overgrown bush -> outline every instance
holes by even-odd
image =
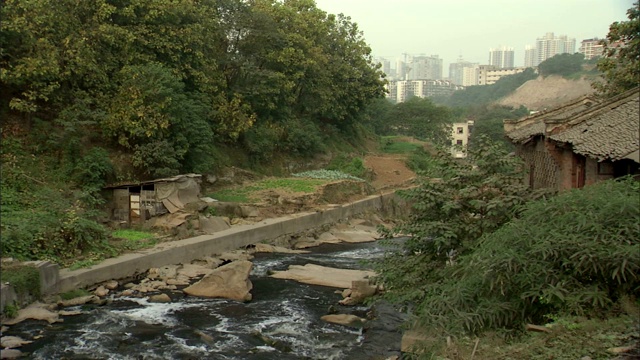
[[[399,193],[413,205],[408,219],[390,231],[385,231],[386,237],[409,236],[396,252],[390,252],[376,264],[380,279],[388,290],[386,295],[391,301],[422,301],[425,292],[441,279],[439,271],[458,257],[471,251],[480,237],[497,229],[518,215],[524,203],[534,195],[522,182],[523,176],[519,159],[508,155],[503,147],[490,141],[485,137],[479,137],[479,147],[470,149],[466,160],[455,160],[447,153],[441,153],[418,179],[418,187]]]
[[[332,159],[330,163],[326,167],[327,170],[337,171],[345,173],[357,178],[362,179],[366,178],[367,170],[364,165],[363,159],[359,157],[356,157],[345,154],[340,154]]]
[[[456,265],[445,268],[440,277],[440,281],[424,288],[423,298],[417,312],[423,325],[457,331],[478,332],[485,329],[508,328],[520,328],[524,322],[543,323],[553,314],[595,316],[602,314],[624,295],[637,295],[640,284],[640,206],[638,200],[640,186],[637,181],[627,178],[620,180],[611,180],[587,187],[566,192],[552,198],[530,202],[521,216],[492,233],[486,234],[469,255],[462,257]]]

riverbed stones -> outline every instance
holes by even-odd
[[[16,336],[4,336],[0,338],[0,344],[3,348],[8,349],[20,347],[23,345],[32,343],[34,341],[26,340]]]
[[[103,286],[99,286],[94,292],[94,295],[101,297],[105,297],[109,292],[109,289],[108,289]]]
[[[158,294],[150,296],[148,300],[151,303],[167,303],[172,301],[170,297],[166,294],[164,293],[160,293],[162,294]]]
[[[22,353],[20,350],[14,349],[4,349],[0,350],[0,359],[16,359],[22,357]]]
[[[329,314],[321,317],[321,320],[331,323],[357,328],[361,328],[366,321],[366,319],[358,317],[358,316],[350,314]]]
[[[369,280],[365,279],[366,280],[357,280],[353,281],[350,289],[346,289],[343,293],[344,299],[339,302],[342,305],[356,305],[361,303],[367,298],[373,296],[377,292],[378,288],[375,284],[371,284]]]
[[[333,268],[312,264],[307,264],[303,266],[299,265],[290,265],[287,271],[274,271],[270,276],[275,278],[284,279],[289,279],[308,284],[319,285],[340,288],[347,288],[351,286],[352,281],[366,279],[375,276],[375,272],[371,271]]]
[[[45,308],[41,307],[42,304],[34,303],[23,309],[18,310],[18,315],[14,318],[4,321],[4,325],[14,325],[28,319],[41,320],[46,321],[51,324],[53,323],[63,321],[59,318],[59,314],[57,312],[53,312]]]
[[[57,304],[60,307],[69,307],[73,306],[82,305],[90,302],[93,303],[99,303],[100,301],[99,297],[95,295],[87,295],[89,296],[84,296],[73,298],[74,299],[62,300],[58,301]]]
[[[109,290],[116,290],[119,285],[118,281],[114,280],[110,280],[104,284],[104,287]]]
[[[253,252],[258,253],[290,253],[297,254],[308,253],[311,251],[302,250],[298,250],[281,247],[262,243],[257,243],[253,249]]]
[[[188,295],[213,298],[225,298],[240,301],[249,301],[253,298],[250,292],[252,288],[252,283],[248,278],[253,264],[250,261],[242,260],[232,262],[222,266],[214,270],[199,281],[183,290]]]

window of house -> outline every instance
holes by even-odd
[[[463,145],[463,140],[457,140],[456,143],[456,145]]]
[[[464,132],[464,131],[463,127],[457,127],[457,134],[463,134]]]

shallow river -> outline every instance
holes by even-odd
[[[260,254],[255,258],[251,278],[253,300],[247,303],[218,299],[187,297],[179,293],[168,293],[174,301],[170,303],[151,303],[139,298],[114,298],[112,303],[106,306],[90,308],[82,315],[64,317],[64,322],[54,324],[43,329],[42,323],[27,322],[14,326],[7,335],[16,335],[28,339],[40,334],[44,337],[20,349],[33,359],[281,359],[335,359],[352,358],[363,343],[362,330],[322,322],[320,318],[333,306],[341,312],[363,315],[367,307],[341,307],[336,304],[342,297],[332,288],[302,284],[289,280],[274,279],[267,276],[268,270],[285,270],[289,265],[311,263],[328,266],[358,269],[363,267],[361,260],[381,255],[385,250],[375,243],[326,245],[313,249],[311,254]],[[278,342],[277,349],[267,345],[256,334],[256,331]],[[77,307],[65,310],[81,309]]]

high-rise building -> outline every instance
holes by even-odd
[[[575,53],[575,48],[576,42],[575,38],[569,38],[565,35],[555,36],[553,32],[546,33],[544,37],[538,38],[536,40],[537,65],[547,59],[559,54],[567,53],[571,54]]]
[[[446,80],[402,80],[400,81],[389,81],[387,84],[387,98],[398,103],[405,101],[412,96],[424,98],[442,95],[441,96],[451,95],[454,91],[463,89],[463,87],[454,84]]]
[[[605,47],[601,44],[601,40],[596,37],[594,38],[582,40],[581,45],[579,48],[578,52],[584,54],[586,60],[589,60],[593,58],[598,56],[602,56]]]
[[[498,48],[490,48],[489,53],[489,65],[495,66],[499,68],[510,68],[514,67],[514,48],[510,47],[503,46]]]
[[[440,59],[438,55],[433,55],[429,56],[413,56],[409,65],[408,78],[410,80],[441,80],[442,78],[443,59]]]
[[[381,69],[387,76],[388,77],[392,75],[391,70],[391,64],[389,60],[385,58],[381,57],[375,59],[375,62],[379,63],[381,65]]]
[[[534,46],[528,45],[526,46],[525,47],[525,52],[524,67],[534,67],[538,65],[537,60],[537,55],[536,50],[537,50]]]
[[[407,70],[407,64],[403,61],[399,59],[396,62],[396,70],[395,79],[400,80],[406,80]]]
[[[472,63],[468,61],[464,61],[461,57],[455,63],[451,63],[449,67],[449,80],[453,83],[457,85],[463,85],[464,79],[464,68],[472,68],[478,66],[478,63]]]
[[[466,87],[467,86],[473,86],[478,85],[478,79],[479,65],[476,65],[472,67],[467,67],[463,68],[463,76],[462,85]]]

